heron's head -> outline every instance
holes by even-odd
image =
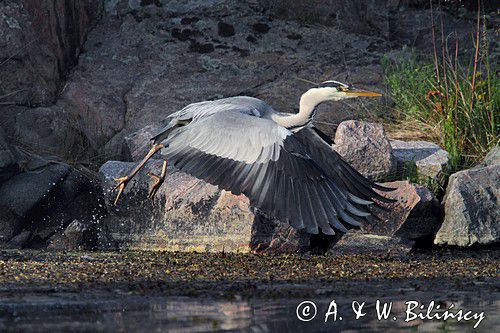
[[[356,88],[351,84],[347,84],[336,81],[331,80],[323,82],[316,87],[310,89],[302,96],[308,100],[313,101],[318,104],[325,101],[337,101],[350,98],[359,97],[374,97],[383,96],[379,93],[361,90]]]

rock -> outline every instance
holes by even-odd
[[[145,173],[150,172],[159,174],[163,162],[158,160],[149,163],[145,169],[139,173],[124,192],[116,207],[112,205],[116,193],[110,191],[115,185],[113,178],[124,175],[133,167],[133,163],[109,161],[102,166],[99,172],[102,180],[102,187],[105,197],[109,215],[104,221],[104,226],[114,242],[122,249],[149,249],[203,251],[237,251],[248,250],[248,242],[250,238],[253,215],[249,210],[246,198],[226,197],[214,186],[203,182],[169,167],[165,182],[158,192],[153,205],[147,198],[150,179]]]
[[[443,202],[445,213],[444,221],[435,238],[434,243],[440,245],[450,245],[468,247],[474,245],[482,245],[498,243],[500,239],[500,211],[499,207],[500,193],[500,164],[497,164],[461,171],[451,175]],[[491,155],[490,158],[487,163],[491,163]]]
[[[31,232],[27,230],[23,230],[10,239],[6,245],[6,247],[11,248],[23,248],[25,244],[29,241],[31,234]]]
[[[423,10],[403,10],[396,12],[390,19],[392,21],[387,32],[387,38],[409,45],[423,52],[431,52],[433,47],[432,44],[432,16],[434,16],[435,27],[439,24],[441,29],[442,26],[444,37],[452,33],[458,38],[459,45],[470,45],[470,32],[474,29],[472,20],[468,20],[464,18],[460,18],[445,10],[441,10],[434,8],[433,14],[429,9]],[[426,22],[426,24],[421,23]]]
[[[104,205],[102,194],[89,176],[80,170],[72,169],[71,172],[60,185],[56,187],[43,203],[37,206],[31,217],[31,226],[33,245],[37,244],[42,247],[46,246],[49,239],[53,234],[64,228],[73,220],[78,220],[85,225],[91,227],[96,228],[105,214]]]
[[[163,161],[157,160],[149,163],[129,184],[115,207],[113,203],[116,193],[110,190],[115,186],[114,177],[125,175],[135,163],[109,161],[103,165],[99,171],[109,216],[103,220],[100,247],[116,246],[121,249],[175,250],[194,251],[217,251],[236,252],[253,250],[260,252],[270,252],[297,251],[302,245],[307,246],[307,240],[302,241],[290,227],[275,221],[269,221],[259,215],[255,215],[249,204],[248,200],[244,195],[237,196],[169,167],[165,182],[158,192],[153,204],[147,198],[150,180],[146,173],[151,172],[158,174]]]
[[[34,108],[19,106],[13,106],[5,107],[0,114],[0,121],[3,125],[5,130],[5,137],[7,141],[13,144],[20,145],[37,154],[42,155],[56,155],[65,160],[72,161],[77,161],[90,159],[96,155],[96,143],[92,141],[83,129],[81,123],[76,116],[71,114],[64,107],[55,105],[51,107],[40,107]]]
[[[333,255],[344,254],[348,255],[369,253],[375,256],[400,256],[408,254],[413,248],[415,242],[407,239],[402,239],[398,237],[385,236],[365,234],[358,232],[349,232],[341,237],[339,241],[330,249],[327,251],[326,255]]]
[[[18,172],[19,166],[10,146],[7,143],[4,137],[5,135],[1,126],[0,128],[0,185],[11,177]]]
[[[5,243],[11,239],[16,235],[22,230],[23,225],[19,218],[12,212],[6,208],[0,206],[0,244]]]
[[[15,162],[11,152],[9,152],[11,151],[6,149],[4,150],[0,150],[0,170],[6,169],[12,166]],[[0,173],[3,173],[1,170]]]
[[[358,171],[366,177],[375,180],[380,180],[390,176],[395,164],[391,146],[382,126],[383,125],[351,120],[342,122],[338,127],[335,136],[333,148],[348,162]]]
[[[337,80],[345,78],[344,63],[337,58],[344,53],[349,60],[350,79],[367,89],[373,89],[377,82],[382,82],[382,71],[378,64],[389,44],[379,39],[360,37],[332,27],[306,26],[299,23],[276,19],[272,20],[255,5],[235,0],[215,0],[211,1],[171,1],[158,7],[157,2],[142,6],[140,1],[106,1],[104,15],[89,32],[77,65],[70,73],[55,105],[39,108],[13,106],[0,112],[0,122],[5,123],[9,142],[20,142],[35,149],[49,149],[51,154],[87,160],[96,155],[119,159],[130,159],[122,147],[124,138],[148,125],[159,124],[170,114],[193,102],[237,95],[248,95],[262,98],[278,111],[296,112],[300,95],[311,86],[290,76],[312,80],[333,79],[324,73],[336,73]],[[329,134],[333,134],[334,125],[340,121],[362,116],[361,101],[354,99],[342,104],[336,103],[334,113],[330,104],[318,107],[318,126]],[[220,37],[218,24],[222,21],[234,28],[234,36]],[[354,40],[360,46],[365,39],[366,50],[350,46]],[[373,103],[382,103],[374,99],[362,101],[369,109]],[[231,28],[224,29],[223,34],[232,34]],[[342,39],[343,43],[331,43],[332,39]],[[78,156],[83,146],[85,155]],[[37,127],[37,121],[45,125]],[[24,52],[19,57],[28,57]],[[85,10],[77,15],[77,20]],[[64,3],[77,3],[73,0]],[[367,49],[371,56],[366,57]]]
[[[46,197],[70,172],[70,167],[60,163],[55,164],[47,163],[47,164],[36,168],[30,169],[4,182],[0,188],[0,207],[11,212],[16,216],[24,218],[28,217],[28,213]]]
[[[376,0],[358,0],[346,2],[335,0],[329,0],[318,2],[309,2],[305,1],[297,2],[291,2],[284,0],[273,1],[267,0],[259,0],[259,3],[265,8],[275,14],[283,17],[295,19],[301,22],[314,23],[319,23],[327,25],[337,25],[351,32],[375,35],[381,35],[385,37],[389,36],[390,26],[389,19],[391,14],[397,7],[386,1]]]
[[[74,168],[55,158],[51,159],[42,158],[36,155],[16,152],[19,169],[0,185],[0,244],[17,244],[24,247],[45,247],[49,238],[55,233],[69,224],[73,219],[77,218],[87,223],[96,223],[102,215],[103,211],[101,207],[100,194],[84,171]],[[16,237],[20,232],[29,232],[29,237]],[[20,239],[25,239],[26,243],[20,244]],[[4,178],[4,174],[0,172],[0,179]]]
[[[0,89],[0,96],[10,103],[22,105],[53,104],[62,85],[62,81],[71,67],[75,65],[88,30],[96,18],[100,16],[101,1],[95,0],[41,1],[31,0],[22,2],[10,0],[0,2],[0,57],[2,64],[0,68],[0,75],[2,82]]]
[[[499,147],[498,145],[493,148],[490,151],[484,159],[482,163],[481,162],[481,166],[489,166],[500,165],[500,145]]]
[[[437,144],[424,141],[409,141],[391,140],[392,151],[397,164],[397,174],[399,175],[414,171],[416,171],[416,176],[433,179],[442,182],[443,180],[443,174],[449,162],[449,154]]]
[[[155,160],[148,163],[128,185],[116,207],[113,203],[116,193],[110,191],[116,184],[113,178],[127,174],[136,164],[128,162],[107,161],[99,171],[108,211],[108,215],[103,221],[99,248],[202,251],[224,251],[228,252],[249,251],[270,253],[287,252],[287,253],[313,251],[323,253],[330,247],[336,238],[323,235],[310,235],[304,232],[295,230],[289,226],[278,221],[270,220],[254,211],[249,205],[248,199],[242,195],[237,196],[169,167],[166,179],[153,203],[146,200],[150,179],[145,175],[149,172],[159,174],[162,164],[162,160]],[[384,185],[397,188],[389,197],[401,200],[392,207],[391,212],[375,211],[382,220],[364,226],[363,231],[381,236],[384,243],[376,244],[407,244],[411,247],[412,241],[434,235],[440,224],[440,204],[426,188],[406,182],[392,182]],[[355,251],[364,251],[362,247]]]
[[[338,0],[324,0],[320,2],[276,0],[258,0],[259,4],[265,9],[280,18],[293,19],[304,24],[320,24],[328,26],[337,26],[349,32],[367,35],[372,35],[410,45],[418,49],[431,50],[432,46],[431,37],[431,11],[427,9],[428,2],[420,0],[412,1],[354,0],[349,2]],[[471,29],[471,21],[461,18],[449,13],[447,9],[441,10],[435,7],[433,14],[437,24],[443,24],[444,36],[456,32],[460,39],[460,45],[465,45],[467,36]],[[446,8],[446,4],[442,3],[442,7]],[[453,6],[453,2],[449,5]]]
[[[97,229],[91,225],[87,225],[78,220],[74,220],[61,232],[59,232],[50,238],[47,248],[59,250],[89,250],[94,248],[97,244]]]
[[[382,185],[395,189],[394,191],[383,193],[387,197],[397,201],[389,205],[388,211],[372,208],[379,219],[372,219],[371,223],[367,223],[361,228],[366,232],[372,234],[388,236],[394,236],[410,240],[427,239],[434,236],[439,227],[441,222],[442,210],[439,203],[430,190],[423,186],[412,184],[407,181],[393,181]]]
[[[143,158],[148,152],[151,148],[151,139],[157,132],[161,126],[154,124],[153,125],[149,125],[125,137],[125,142],[127,147],[128,153],[131,156],[132,160],[137,161]]]
[[[305,252],[313,249],[316,245],[311,238],[311,235],[303,231],[298,231],[283,223],[267,219],[261,215],[256,214],[252,226],[252,236],[249,245],[251,251],[259,253],[286,253]]]

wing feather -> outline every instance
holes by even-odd
[[[313,127],[303,129],[296,134],[298,138],[306,147],[315,160],[325,173],[347,192],[352,194],[348,196],[351,200],[353,195],[358,204],[366,205],[362,201],[372,201],[373,198],[385,203],[391,203],[395,201],[385,197],[373,190],[375,189],[386,192],[394,189],[388,188],[367,179],[345,161],[342,158],[331,146],[330,144],[323,139],[328,136]]]

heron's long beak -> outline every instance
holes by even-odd
[[[378,97],[382,96],[382,94],[373,92],[356,90],[352,90],[348,91],[345,91],[345,93],[351,96],[364,97]]]

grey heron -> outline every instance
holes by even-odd
[[[314,127],[312,123],[316,113],[316,108],[320,103],[364,96],[369,97],[382,96],[377,93],[359,90],[350,85],[331,80],[323,82],[305,92],[300,99],[299,112],[294,114],[277,112],[262,100],[248,96],[233,97],[191,104],[167,117],[164,126],[152,139],[152,148],[140,163],[126,176],[114,179],[118,182],[114,190],[118,190],[115,205],[128,183],[153,155],[159,151],[165,157],[161,175],[149,174],[155,181],[148,195],[152,199],[164,180],[167,169],[167,161],[171,162],[177,169],[238,195],[242,193],[249,198],[251,205],[267,216],[286,222],[296,229],[305,229],[308,233],[334,235],[335,231],[348,232],[346,227],[359,226],[371,215],[369,205],[392,201],[374,190],[390,191],[391,189],[368,180],[341,158],[328,141],[328,137]]]

